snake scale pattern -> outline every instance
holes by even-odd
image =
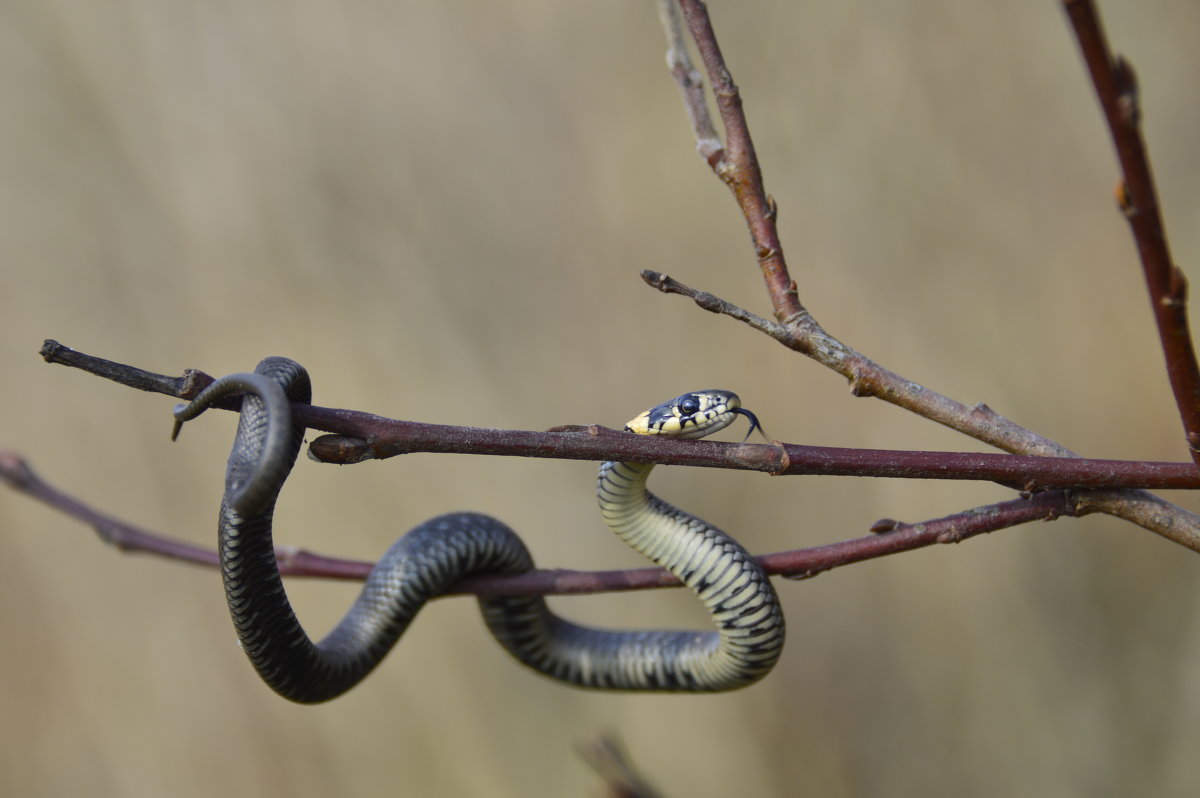
[[[464,576],[477,573],[518,574],[535,568],[527,547],[510,527],[487,514],[453,512],[425,521],[403,535],[379,560],[349,611],[323,641],[313,643],[290,606],[276,562],[272,534],[273,509],[302,444],[304,429],[292,422],[290,404],[311,402],[311,383],[302,365],[283,357],[263,359],[254,373],[229,375],[213,383],[189,404],[176,406],[176,429],[226,395],[243,394],[239,426],[229,459],[218,524],[220,562],[228,605],[240,643],[260,677],[281,696],[304,704],[334,699],[363,680],[392,649],[424,604]],[[482,615],[491,634],[515,659],[548,676],[580,687],[632,691],[722,691],[746,686],[762,678],[778,661],[784,642],[784,619],[773,586],[749,553],[725,533],[647,492],[646,482],[654,464],[607,462],[599,468],[598,493],[603,519],[624,542],[680,578],[700,599],[711,615],[715,631],[610,631],[581,626],[553,615],[542,598],[479,598]],[[697,438],[726,427],[740,414],[758,423],[732,392],[712,390],[685,394],[642,413],[627,425],[629,432]]]

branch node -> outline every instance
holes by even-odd
[[[67,348],[55,340],[51,339],[45,339],[42,346],[39,350],[39,353],[47,363],[53,363],[60,362],[57,357],[60,351]]]
[[[1114,189],[1114,195],[1120,212],[1128,219],[1133,219],[1137,214],[1137,209],[1133,202],[1132,197],[1125,179],[1119,179]]]
[[[757,248],[756,254],[760,263],[769,260],[774,259],[779,257],[781,253],[779,249],[763,245]],[[788,290],[791,291],[795,290],[796,283],[792,280]]]
[[[944,531],[938,534],[936,540],[940,544],[956,544],[964,541],[964,536],[961,531],[955,526],[951,526]],[[913,528],[919,531],[923,531],[924,524],[918,524]]]
[[[193,399],[197,396],[206,388],[215,381],[213,377],[198,369],[190,368],[184,370],[180,383],[179,398],[189,400]]]
[[[821,573],[830,569],[827,567],[803,569],[792,571],[788,571],[780,574],[783,578],[794,581],[801,581],[813,578],[817,576]]]
[[[659,290],[664,293],[675,293],[673,285],[675,281],[667,275],[650,269],[644,269],[640,271],[640,275],[647,284]]]
[[[781,325],[789,330],[794,332],[803,320],[811,318],[811,313],[803,308],[795,312],[780,320]],[[789,291],[798,295],[796,291],[796,284],[793,280]]]
[[[1141,116],[1138,84],[1136,74],[1130,62],[1124,56],[1118,55],[1114,58],[1113,69],[1113,74],[1117,84],[1119,94],[1117,104],[1122,122],[1129,127],[1136,127],[1140,122]]]
[[[999,417],[998,415],[990,406],[983,402],[979,402],[972,406],[971,411],[972,414],[986,419],[995,419]]]
[[[14,488],[21,490],[27,490],[37,479],[35,475],[25,459],[14,452],[0,450],[0,478]]]
[[[693,297],[694,302],[701,308],[713,313],[718,314],[722,313],[724,304],[722,300],[709,292],[703,291],[696,291]]]
[[[344,465],[357,463],[376,458],[369,442],[361,438],[336,434],[326,434],[318,437],[309,444],[307,455],[310,460],[323,463]],[[390,454],[404,454],[399,448],[394,446],[390,448]]]
[[[848,381],[850,389],[851,395],[859,398],[877,396],[877,389],[871,376],[868,370],[856,364],[852,369],[848,377]]]
[[[776,469],[768,473],[774,476],[785,474],[791,466],[791,460],[786,445],[779,441],[773,439],[772,446],[779,452],[778,465]]]
[[[1163,297],[1161,301],[1165,306],[1173,308],[1181,308],[1186,305],[1188,282],[1184,273],[1178,265],[1172,265],[1167,295]]]
[[[697,140],[696,149],[698,153],[708,164],[710,168],[719,173],[725,157],[725,151],[722,142],[716,138],[705,138]]]
[[[567,424],[565,425],[559,425],[547,428],[546,432],[568,433],[579,434],[585,434],[596,435],[596,425],[589,425]]]

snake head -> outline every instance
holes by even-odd
[[[711,389],[686,393],[646,410],[625,425],[626,431],[644,435],[662,435],[693,439],[705,437],[730,425],[738,415],[746,416],[752,424],[746,438],[756,429],[761,430],[761,426],[753,413],[741,407],[741,401],[737,394],[726,390]]]

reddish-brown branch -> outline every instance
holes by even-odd
[[[725,148],[721,157],[708,159],[716,173],[731,189],[746,220],[776,317],[783,325],[795,321],[804,310],[798,296],[796,285],[789,274],[777,230],[775,203],[766,193],[762,175],[737,86],[726,66],[704,3],[699,0],[679,0],[680,7],[709,76],[725,135]]]
[[[315,450],[343,462],[415,451],[449,451],[676,463],[755,469],[776,473],[824,473],[935,478],[983,478],[1029,489],[1071,485],[1118,486],[1130,484],[1194,488],[1195,466],[960,454],[831,449],[778,443],[769,446],[645,439],[588,426],[542,433],[411,424],[350,411],[298,406],[295,417],[308,426],[355,437],[327,440]],[[775,206],[767,195],[736,85],[725,65],[704,5],[696,0],[679,0],[710,76],[727,140],[726,147],[708,147],[708,161],[733,192],[749,226],[779,325],[759,319],[713,296],[688,289],[661,275],[646,278],[666,292],[689,293],[703,308],[735,316],[847,375],[859,395],[877,395],[1012,451],[1037,451],[1069,456],[1069,451],[992,413],[985,406],[965,407],[885,370],[826,334],[803,308],[788,273],[777,234]],[[1198,447],[1190,414],[1200,417],[1200,380],[1186,327],[1183,276],[1171,264],[1137,122],[1136,86],[1127,63],[1111,60],[1090,3],[1065,0],[1110,123],[1126,175],[1120,197],[1142,254],[1175,390],[1194,451]],[[1136,491],[1049,491],[913,525],[882,521],[872,528],[885,534],[759,557],[769,573],[800,579],[841,565],[939,543],[949,543],[1034,520],[1104,511],[1128,519],[1197,550],[1196,518],[1156,498]],[[213,553],[127,526],[46,485],[17,457],[0,453],[0,474],[13,486],[93,525],[103,539],[123,548],[213,565]],[[478,577],[456,585],[455,591],[494,595],[576,593],[672,586],[676,580],[659,568],[603,572],[539,571],[515,577]],[[75,365],[136,387],[189,399],[211,379],[196,371],[174,379],[103,361],[48,342],[42,353],[48,361]],[[276,552],[287,574],[362,578],[371,565],[282,548]],[[703,105],[694,72],[671,64],[691,112]],[[698,139],[708,134],[694,116]]]
[[[1188,324],[1186,301],[1186,278],[1171,258],[1151,169],[1140,126],[1140,109],[1136,77],[1130,64],[1124,58],[1112,56],[1097,10],[1091,0],[1065,0],[1064,5],[1075,33],[1113,140],[1123,176],[1117,191],[1118,202],[1131,228],[1142,265],[1166,362],[1168,375],[1184,427],[1191,456],[1200,464],[1200,373]]]
[[[730,161],[758,192],[739,191],[726,172],[731,164],[719,163],[713,166],[732,188],[749,226],[759,257],[769,255],[775,270],[764,269],[773,306],[781,324],[767,321],[708,293],[694,290],[656,272],[643,271],[645,281],[665,292],[691,296],[702,308],[737,318],[792,349],[814,359],[849,379],[855,396],[874,396],[1012,453],[1075,457],[1075,453],[1058,443],[1010,421],[984,405],[967,406],[886,369],[828,334],[795,297],[795,282],[783,286],[786,269],[776,234],[774,205],[769,201],[746,201],[765,197],[756,162],[738,164],[731,156]],[[1123,518],[1194,550],[1200,551],[1200,517],[1142,491],[1093,491],[1089,496],[1089,509]],[[741,103],[720,52],[703,4],[694,0],[679,0],[717,91],[718,106],[732,143],[735,133],[740,141],[750,141]],[[1177,362],[1181,371],[1172,371],[1172,384],[1192,383],[1195,363],[1185,325],[1175,324],[1173,340],[1163,339],[1169,362]],[[1159,296],[1161,305],[1174,307],[1176,316],[1181,317],[1184,283],[1178,269],[1170,269],[1171,283],[1178,292]],[[1186,385],[1175,390],[1183,414],[1200,413],[1195,391]],[[1126,116],[1136,118],[1131,72],[1124,68]],[[1194,427],[1185,421],[1194,460],[1199,463]],[[1146,185],[1152,187],[1144,157]],[[1159,259],[1169,267],[1169,256]],[[668,29],[669,42],[675,35]],[[1156,314],[1166,312],[1156,306]]]
[[[1080,515],[1097,510],[1066,491],[1050,491],[1027,498],[998,503],[914,525],[882,520],[871,528],[883,533],[816,547],[763,555],[756,558],[768,574],[797,579],[853,563],[941,543],[956,543],[974,536],[1038,520],[1051,520],[1064,515]],[[93,527],[102,540],[126,552],[141,552],[209,567],[218,565],[217,552],[143,530],[97,510],[50,485],[36,474],[18,454],[0,451],[0,476],[9,486]],[[478,576],[462,580],[447,591],[445,595],[468,594],[501,596],[564,595],[676,587],[681,584],[670,572],[657,568],[603,571],[539,570],[515,576]],[[276,546],[276,555],[282,575],[352,580],[366,579],[373,563],[329,557],[290,547]]]
[[[603,461],[645,462],[760,471],[775,475],[864,476],[915,479],[958,479],[991,481],[1028,491],[1056,488],[1106,488],[1131,487],[1190,489],[1200,487],[1200,476],[1194,464],[1056,458],[985,453],[928,452],[837,448],[774,442],[770,444],[730,443],[632,435],[597,426],[570,426],[544,432],[440,425],[392,419],[364,412],[307,405],[293,405],[294,419],[307,427],[337,434],[319,437],[310,445],[310,455],[318,461],[343,464],[419,452],[478,454]],[[191,368],[183,378],[171,378],[95,357],[48,340],[42,350],[48,361],[70,365],[125,384],[128,376],[153,390],[182,398],[191,398],[213,380],[207,374]],[[235,399],[221,406],[235,411],[239,405]]]
[[[96,509],[45,481],[16,453],[0,450],[0,479],[12,488],[92,527],[100,539],[122,551],[149,553],[161,557],[206,566],[218,566],[218,557],[215,551],[145,530]],[[363,579],[372,564],[321,556],[294,547],[276,546],[276,553],[282,573],[294,576],[318,576],[337,579]]]

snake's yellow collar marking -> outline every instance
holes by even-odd
[[[712,389],[683,394],[643,412],[626,424],[626,431],[644,435],[664,435],[683,438],[701,438],[720,430],[730,425],[739,414],[749,418],[751,423],[750,433],[760,426],[754,414],[742,408],[740,398],[734,392]]]

